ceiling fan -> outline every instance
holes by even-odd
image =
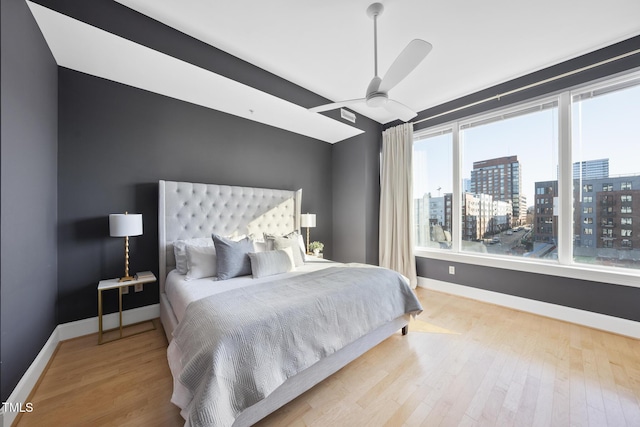
[[[385,9],[381,3],[373,3],[367,9],[366,13],[374,22],[374,76],[368,86],[365,98],[361,98],[332,103],[316,107],[310,108],[311,112],[323,112],[351,105],[365,103],[370,107],[383,107],[389,112],[405,122],[414,117],[418,114],[405,105],[389,97],[388,92],[412,72],[422,61],[432,49],[432,45],[424,40],[414,39],[405,47],[392,64],[382,80],[378,75],[377,52],[377,19]]]

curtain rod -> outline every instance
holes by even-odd
[[[580,68],[524,86],[474,102],[431,116],[413,122],[414,125],[419,123],[439,117],[462,110],[493,100],[498,100],[503,97],[510,95],[557,80],[612,62],[640,53],[640,48],[632,51]]]

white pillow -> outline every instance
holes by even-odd
[[[267,251],[267,243],[264,241],[253,241],[254,249],[255,252],[263,252]]]
[[[186,275],[186,280],[190,280],[208,277],[212,277],[217,275],[217,266],[216,251],[214,246],[204,246],[186,245],[186,256],[188,269]]]
[[[296,267],[301,266],[304,262],[308,260],[306,253],[306,246],[304,242],[304,238],[296,230],[284,236],[280,236],[264,233],[264,237],[266,244],[266,249],[267,251],[283,249],[291,245]],[[291,243],[285,242],[281,239],[289,239]]]
[[[202,238],[197,238],[181,240],[174,241],[174,254],[176,262],[176,270],[181,274],[185,275],[188,271],[187,261],[186,246],[188,245],[201,247],[214,246],[213,241],[211,237],[204,237]]]
[[[306,247],[303,236],[300,234],[296,233],[298,238],[298,241],[303,258],[304,261],[308,261],[309,260],[306,252]]]
[[[304,265],[304,254],[299,245],[297,238],[275,237],[273,240],[273,246],[275,250],[282,250],[288,248],[290,248],[292,252],[294,261],[294,266],[297,267]]]
[[[291,248],[285,248],[287,249],[253,253],[249,253],[248,255],[250,259],[253,278],[257,278],[279,274],[285,273],[293,270],[293,256]]]

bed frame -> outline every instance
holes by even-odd
[[[168,341],[172,340],[172,334],[178,322],[165,293],[165,281],[167,274],[176,266],[172,243],[176,240],[210,236],[212,232],[223,235],[243,234],[250,235],[261,235],[265,232],[275,234],[287,234],[295,230],[300,231],[300,213],[302,190],[295,191],[168,181],[160,180],[159,185],[159,216],[158,220],[159,254],[160,316]],[[410,315],[404,315],[382,326],[289,379],[266,398],[242,412],[233,426],[250,426],[292,400],[346,365],[399,330],[406,334]]]

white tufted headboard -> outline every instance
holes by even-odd
[[[175,266],[173,247],[174,240],[208,237],[213,233],[224,235],[243,234],[261,236],[264,232],[276,234],[286,234],[300,229],[300,211],[302,190],[294,191],[169,181],[160,180],[159,185],[159,267],[160,291],[164,293],[164,284],[167,273]]]

